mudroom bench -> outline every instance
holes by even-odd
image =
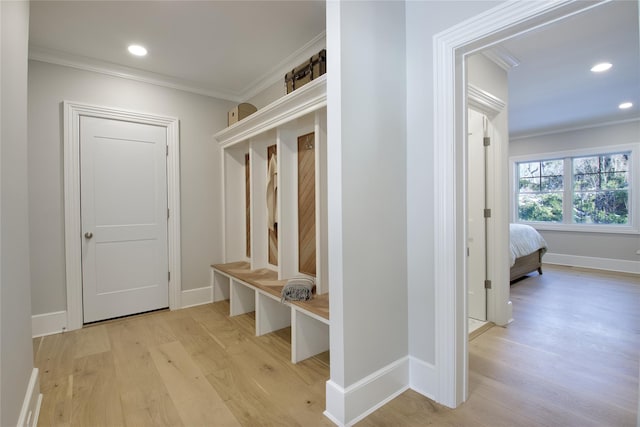
[[[281,292],[287,281],[277,279],[277,272],[267,269],[251,270],[249,262],[236,262],[211,265],[211,281],[214,301],[230,300],[230,317],[255,311],[255,325],[257,337],[287,327],[291,326],[291,360],[294,364],[329,349],[329,294],[315,295],[310,301],[291,301],[281,302]]]

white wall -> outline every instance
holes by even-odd
[[[480,53],[471,55],[467,59],[467,73],[468,83],[476,87],[485,91],[498,98],[506,104],[508,100],[508,77],[506,71]],[[505,121],[506,123],[506,115],[507,111],[504,111]]]
[[[31,336],[28,215],[27,178],[27,70],[29,2],[4,2],[0,3],[1,26],[0,72],[1,86],[0,123],[1,133],[0,160],[1,206],[0,251],[1,256],[0,273],[0,426],[12,426],[18,423],[19,415],[33,368],[33,353]]]
[[[329,272],[331,284],[331,377],[327,390],[327,412],[341,423],[350,421],[376,399],[375,392],[362,399],[367,403],[351,401],[351,396],[363,389],[376,388],[373,384],[354,385],[368,376],[406,357],[408,349],[407,330],[406,249],[406,142],[405,21],[404,2],[344,2],[327,5],[328,96],[329,242]],[[351,386],[356,389],[348,393],[344,389]]]
[[[590,128],[550,133],[534,136],[514,138],[510,138],[509,156],[518,156],[541,153],[549,153],[598,147],[636,143],[640,142],[640,119],[636,121],[624,123],[607,125]]]
[[[36,61],[29,61],[29,190],[31,239],[32,315],[66,310],[64,239],[62,108],[61,101],[67,100],[176,117],[180,120],[180,141],[182,290],[192,289],[209,286],[209,265],[221,261],[221,203],[220,150],[212,135],[226,126],[227,113],[234,103],[172,89]]]
[[[283,96],[286,94],[284,83],[284,73],[282,82],[277,82],[273,84],[267,88],[251,98],[245,101],[253,105],[257,108],[260,109]]]
[[[434,192],[433,183],[434,133],[433,110],[434,87],[433,74],[434,69],[432,40],[434,35],[466,19],[497,5],[501,1],[428,1],[428,2],[406,2],[407,78],[408,85],[407,96],[407,245],[409,320],[409,355],[428,365],[435,365],[435,293],[433,272],[434,242]]]
[[[406,317],[406,191],[405,187],[406,165],[405,147],[406,101],[405,76],[404,4],[396,2],[377,2],[369,3],[347,2],[342,6],[341,51],[342,116],[341,143],[342,158],[343,286],[345,353],[345,384],[350,385],[389,363],[407,354]]]
[[[640,120],[632,122],[597,127],[593,128],[569,131],[515,139],[510,141],[509,156],[523,156],[541,153],[549,153],[615,145],[621,145],[635,143],[640,143]],[[640,237],[636,234],[616,234],[556,231],[542,230],[541,233],[548,243],[550,253],[557,254],[631,261],[640,261],[640,255],[635,253],[640,247]]]

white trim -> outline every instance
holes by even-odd
[[[408,389],[409,377],[409,357],[403,357],[346,388],[342,388],[331,380],[327,381],[326,392],[326,410],[323,414],[339,426],[351,426],[375,411]]]
[[[81,115],[117,120],[122,120],[165,127],[167,131],[168,154],[167,161],[167,180],[168,204],[171,214],[168,220],[168,264],[171,277],[169,284],[169,305],[171,310],[180,308],[181,271],[180,226],[179,122],[176,118],[95,105],[63,101],[64,117],[64,169],[65,229],[65,251],[67,286],[67,326],[69,330],[80,329],[83,325],[82,302],[82,272],[80,198],[80,151],[79,124]]]
[[[193,82],[178,78],[128,67],[105,61],[37,46],[30,46],[29,51],[29,59],[101,74],[150,84],[216,98],[221,99],[230,100],[236,102],[241,102],[241,95],[228,92],[210,89],[199,85]]]
[[[344,400],[340,399],[341,395],[328,392],[332,385],[345,384],[345,373],[344,294],[342,204],[342,123],[341,96],[342,92],[341,75],[341,10],[342,6],[339,2],[329,1],[326,5],[327,37],[327,50],[331,56],[327,64],[326,99],[331,108],[327,108],[326,148],[327,176],[326,182],[327,194],[327,254],[328,282],[330,286],[329,298],[330,336],[330,380],[327,384],[325,414],[339,415],[344,413]]]
[[[640,229],[631,226],[619,225],[582,224],[562,223],[526,222],[528,221],[511,221],[520,224],[529,225],[540,231],[556,231],[571,232],[592,233],[615,234],[636,235],[640,234]]]
[[[466,331],[466,305],[465,260],[464,187],[458,177],[464,176],[463,142],[464,138],[465,96],[466,86],[460,59],[466,54],[483,48],[586,9],[594,7],[592,3],[564,0],[552,2],[530,2],[508,1],[433,36],[434,66],[433,82],[434,98],[434,220],[435,346],[435,364],[438,376],[436,401],[455,408],[466,399],[468,379],[468,355]]]
[[[33,338],[50,335],[58,333],[65,332],[67,328],[67,311],[59,311],[57,312],[47,313],[35,315],[32,315],[32,336]]]
[[[438,375],[436,367],[432,364],[411,356],[409,357],[410,367],[410,388],[415,391],[433,400],[434,400],[437,393],[436,387],[437,383]]]
[[[553,253],[546,253],[544,257],[543,264],[549,264],[560,265],[609,271],[636,274],[640,274],[640,261],[636,261],[582,256]]]
[[[206,304],[213,302],[213,286],[207,286],[199,288],[187,290],[183,290],[181,294],[181,308],[186,308]]]
[[[508,72],[513,68],[518,66],[521,62],[515,55],[503,46],[498,45],[493,47],[494,48],[482,52],[483,55],[504,70]]]
[[[170,213],[167,226],[168,236],[168,264],[171,274],[169,284],[169,306],[171,310],[182,308],[181,295],[181,280],[182,276],[181,271],[181,232],[180,177],[180,137],[179,120],[176,118],[165,118],[167,131],[167,144],[168,148],[167,161],[167,202]]]
[[[527,134],[525,134],[510,136],[510,141],[516,141],[536,137],[545,136],[590,129],[618,125],[640,121],[640,117],[634,118],[619,120],[602,122],[596,123],[592,122],[579,126],[555,129]]]
[[[37,426],[42,399],[42,394],[40,393],[39,380],[39,372],[38,368],[33,368],[26,392],[22,407],[20,412],[17,424],[18,427],[33,427]]]
[[[272,129],[324,107],[327,103],[326,74],[277,100],[240,121],[222,130],[214,135],[222,148],[226,148]]]
[[[561,159],[567,157],[578,157],[601,154],[604,153],[617,153],[627,151],[633,151],[640,150],[640,143],[632,143],[628,144],[612,145],[593,147],[588,147],[577,149],[528,154],[515,156],[511,156],[509,159],[510,163],[514,163],[528,161],[537,161],[555,159]]]
[[[467,91],[467,99],[469,107],[473,108],[485,114],[490,118],[494,117],[506,108],[506,104],[504,101],[488,92],[481,89],[471,84],[468,84]]]

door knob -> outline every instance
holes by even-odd
[[[93,237],[93,233],[91,232],[87,232],[84,234],[85,238],[90,239]]]

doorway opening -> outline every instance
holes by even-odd
[[[435,255],[436,313],[437,325],[451,325],[451,329],[436,330],[436,360],[438,364],[439,401],[450,407],[456,407],[466,399],[468,392],[468,363],[466,249],[466,239],[465,184],[455,176],[466,176],[464,156],[466,98],[465,61],[467,56],[505,40],[597,6],[591,3],[565,1],[553,3],[507,3],[439,34],[434,37],[435,79],[438,83],[434,88],[435,97],[434,120],[436,145],[434,151],[436,163],[442,165],[435,177],[435,199],[442,202],[434,216],[436,226],[435,243]],[[496,208],[496,213],[506,217],[504,221],[495,220],[505,224],[505,229],[496,233],[498,242],[508,242],[507,208]],[[498,206],[506,206],[508,192],[496,193]],[[497,289],[494,298],[501,300],[508,297],[508,289],[504,292]],[[507,247],[502,250],[497,246],[496,253],[507,253]]]

